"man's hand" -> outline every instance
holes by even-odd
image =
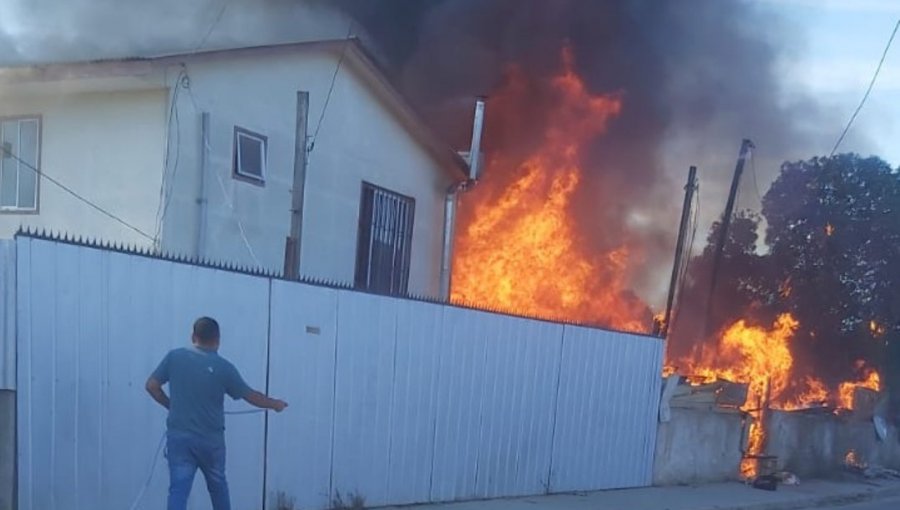
[[[167,409],[170,407],[170,400],[162,388],[162,384],[153,377],[151,376],[147,381],[145,385],[146,390],[156,402]]]
[[[252,405],[259,408],[273,410],[280,413],[289,405],[281,400],[271,398],[257,391],[253,390],[243,399]]]

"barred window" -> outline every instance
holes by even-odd
[[[357,288],[384,294],[407,294],[408,287],[415,203],[413,199],[367,183],[363,183],[360,207],[355,282]]]

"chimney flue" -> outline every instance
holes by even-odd
[[[468,155],[469,171],[469,179],[473,181],[477,180],[480,176],[481,166],[481,143],[484,120],[485,101],[483,97],[479,97],[476,101],[474,115],[472,136],[470,150]]]

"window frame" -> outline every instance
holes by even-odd
[[[264,186],[266,181],[268,158],[268,136],[258,133],[235,125],[233,139],[232,178],[260,186]],[[261,145],[260,176],[241,171],[240,158],[241,154],[240,141],[241,136],[258,141]]]
[[[26,208],[18,206],[13,207],[7,206],[0,206],[0,215],[36,215],[40,213],[41,182],[42,178],[43,116],[42,114],[22,114],[16,115],[0,116],[0,123],[5,122],[14,121],[18,122],[25,121],[37,121],[37,133],[36,162],[35,167],[37,171],[35,186],[35,196],[34,207],[30,208]],[[18,179],[17,180],[16,198],[18,203],[19,199]],[[0,147],[0,157],[2,157],[2,147]]]
[[[361,185],[358,214],[357,240],[355,253],[354,288],[378,294],[394,296],[409,296],[409,283],[412,265],[412,247],[414,239],[416,201],[414,197],[402,194],[366,181],[362,181]],[[372,231],[376,226],[374,199],[380,193],[407,206],[406,228],[404,242],[399,246],[392,246],[395,253],[400,250],[402,272],[398,282],[391,281],[391,290],[373,288],[372,283],[373,279],[371,275],[373,265],[372,256]],[[371,190],[373,198],[372,205],[366,217],[364,208],[366,197],[366,192]],[[364,253],[363,248],[368,245],[368,252]]]

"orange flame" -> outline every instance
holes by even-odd
[[[494,150],[487,161],[484,184],[462,199],[476,201],[462,208],[472,213],[461,220],[453,269],[452,299],[457,302],[483,304],[532,316],[559,318],[641,332],[649,330],[651,320],[647,307],[627,291],[628,269],[640,255],[625,244],[601,254],[588,250],[576,227],[577,223],[571,209],[573,194],[582,179],[581,150],[591,139],[604,133],[609,121],[619,113],[622,104],[617,96],[593,96],[573,69],[573,57],[570,51],[563,50],[563,70],[549,82],[554,104],[544,125],[540,140],[523,154]],[[501,116],[525,105],[526,78],[514,69],[504,89],[492,96],[492,110]]]
[[[872,369],[867,369],[863,380],[856,382],[847,381],[840,384],[838,390],[838,400],[840,407],[847,409],[855,409],[854,397],[857,388],[866,388],[877,392],[881,390],[881,382],[879,373]]]
[[[772,400],[776,402],[788,387],[793,361],[789,345],[792,336],[799,324],[790,314],[782,314],[770,329],[749,325],[741,319],[726,330],[717,345],[702,347],[694,353],[692,359],[680,360],[678,365],[686,367],[690,374],[702,377],[707,383],[719,379],[749,384],[748,400],[744,408],[758,407],[759,401],[770,391]]]
[[[859,469],[863,469],[867,468],[867,463],[864,462],[856,452],[857,451],[850,449],[845,457],[844,462],[846,466],[855,468]]]

